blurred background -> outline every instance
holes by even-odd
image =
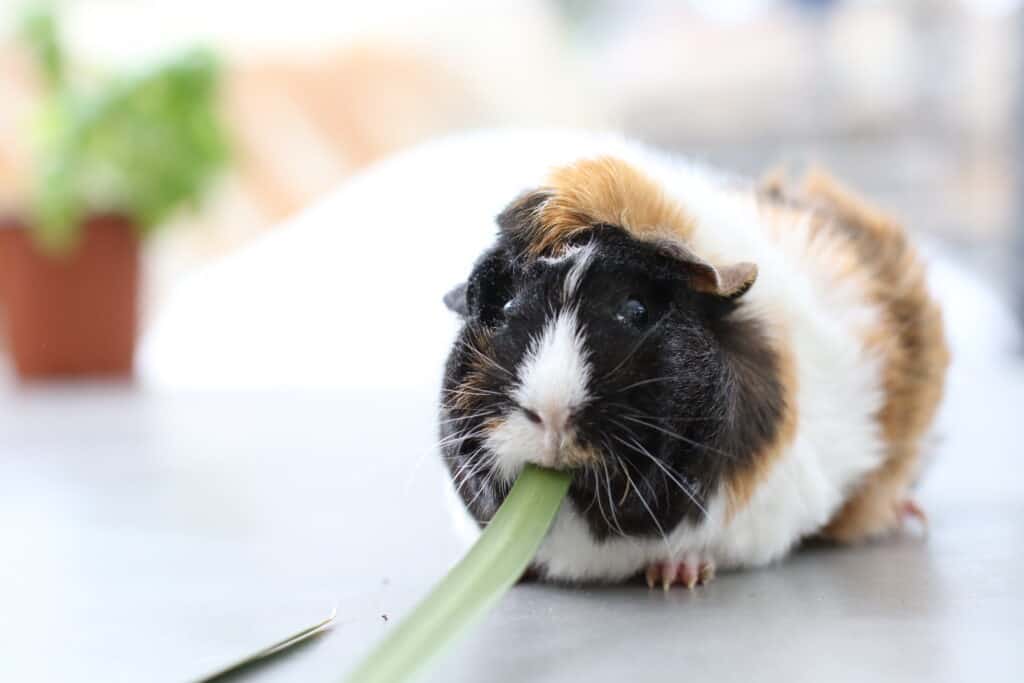
[[[1019,330],[1024,308],[1024,169],[1021,2],[1014,0],[408,0],[61,0],[25,41],[25,3],[0,0],[0,520],[0,621],[0,680],[192,681],[338,611],[339,622],[325,643],[259,680],[334,680],[450,566],[462,549],[440,497],[446,476],[436,452],[436,406],[442,367],[457,321],[440,303],[493,235],[493,217],[546,161],[580,152],[573,130],[612,130],[753,178],[777,166],[822,165],[905,223],[926,251],[955,355],[934,463],[919,499],[933,519],[929,542],[885,543],[865,552],[813,554],[800,571],[773,568],[689,603],[592,600],[587,592],[519,593],[484,635],[434,681],[480,681],[498,671],[620,681],[622,658],[573,637],[599,623],[641,641],[661,671],[712,665],[799,679],[813,668],[826,680],[899,677],[926,680],[1012,679],[1021,670],[1020,651],[1021,477],[991,475],[1019,471],[1019,414],[1024,392]],[[518,653],[562,653],[556,666],[519,669]],[[21,382],[95,374],[135,378],[127,382]],[[680,647],[679,634],[702,649],[706,634],[728,633],[721,651]],[[739,603],[745,618],[722,621],[718,608]],[[789,614],[815,615],[795,632]],[[179,58],[196,46],[214,57]]]
[[[950,245],[986,279],[1012,294],[1021,248],[1020,91],[1020,3],[1013,0],[810,1],[529,0],[517,2],[428,1],[250,3],[230,0],[70,0],[55,4],[64,42],[76,69],[89,75],[129,69],[197,44],[212,48],[224,69],[218,97],[232,147],[232,162],[208,193],[200,211],[181,211],[145,245],[142,326],[152,320],[172,290],[197,269],[217,262],[271,230],[366,167],[424,141],[462,131],[506,126],[611,129],[754,177],[777,164],[821,163],[895,214],[914,231]],[[7,1],[0,12],[0,214],[19,214],[31,189],[32,150],[27,126],[44,86],[16,31],[24,6]]]

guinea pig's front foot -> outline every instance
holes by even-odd
[[[645,573],[646,580],[649,588],[653,588],[659,583],[666,593],[674,584],[678,583],[692,590],[695,586],[708,584],[715,577],[715,564],[712,559],[690,556],[678,562],[662,562],[649,565]]]
[[[907,498],[897,504],[897,512],[898,518],[902,523],[906,523],[910,519],[916,520],[923,531],[927,531],[928,527],[928,518],[926,513],[922,507],[913,499]]]

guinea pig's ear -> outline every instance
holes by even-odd
[[[463,282],[455,287],[445,295],[443,299],[444,303],[448,309],[463,318],[467,318],[469,313],[468,308],[467,296],[468,283]]]
[[[736,299],[742,296],[752,287],[758,276],[758,266],[750,262],[740,262],[723,266],[714,266],[684,246],[674,242],[663,242],[658,245],[662,251],[681,263],[691,276],[691,285],[696,291],[727,299]]]
[[[693,264],[694,286],[697,291],[728,299],[736,299],[742,296],[752,287],[758,276],[758,268],[756,264],[749,262],[741,262],[718,267],[713,266],[705,262]]]
[[[538,228],[540,217],[540,211],[545,203],[551,196],[550,192],[538,189],[534,189],[522,193],[513,200],[496,218],[500,235],[514,247],[516,254],[524,250]]]

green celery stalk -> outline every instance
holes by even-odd
[[[423,668],[473,622],[484,614],[519,578],[530,563],[552,523],[569,487],[570,475],[527,465],[492,520],[468,553],[433,590],[362,662],[347,679],[347,683],[395,683],[408,680]]]

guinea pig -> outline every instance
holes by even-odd
[[[896,530],[905,515],[921,513],[909,495],[918,473],[922,442],[941,398],[948,359],[940,309],[927,292],[924,267],[900,226],[822,173],[813,170],[799,185],[781,179],[751,183],[626,142],[581,158],[566,159],[498,212],[496,241],[479,258],[466,281],[444,297],[463,322],[446,364],[440,407],[441,453],[463,504],[481,526],[493,516],[525,462],[572,473],[569,493],[531,569],[541,578],[567,582],[614,582],[645,575],[648,585],[702,585],[719,569],[754,567],[777,561],[808,536],[850,543]]]

